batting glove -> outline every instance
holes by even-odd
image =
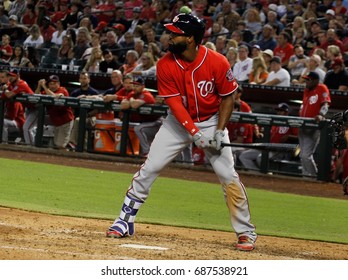
[[[211,138],[207,138],[202,132],[198,131],[193,137],[194,142],[197,147],[202,149],[206,148],[210,148],[211,146],[212,139]]]
[[[212,144],[211,146],[217,150],[219,151],[220,150],[223,148],[221,144],[223,141],[223,137],[224,139],[225,134],[223,130],[216,130],[215,134],[214,135],[214,139],[211,144]]]

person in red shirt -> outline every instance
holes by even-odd
[[[8,63],[11,58],[13,54],[13,50],[10,44],[10,40],[11,40],[10,36],[6,34],[5,34],[3,35],[2,36],[2,40],[0,48],[0,61],[4,63]]]
[[[297,133],[298,135],[297,129],[291,127],[283,126],[272,126],[271,131],[270,143],[287,143],[291,139],[297,138]],[[254,149],[248,149],[240,154],[239,159],[245,168],[253,170],[258,170],[260,166],[262,152],[258,150]],[[280,103],[275,109],[278,115],[286,116],[289,114],[290,106],[286,103]],[[289,154],[281,152],[269,152],[269,159],[284,159],[288,158]]]
[[[37,16],[36,12],[35,5],[31,4],[27,4],[27,6],[25,14],[23,16],[21,23],[28,26],[32,26],[32,25],[37,23]]]
[[[54,125],[54,144],[56,148],[61,149],[65,149],[69,142],[70,136],[74,121],[74,115],[73,111],[71,107],[61,106],[47,106],[47,112],[50,118],[51,123]],[[39,80],[37,88],[35,91],[36,94],[43,94],[52,96],[55,98],[66,97],[70,96],[66,88],[60,86],[60,81],[58,75],[50,75],[47,81],[44,79]]]
[[[313,118],[318,122],[324,119],[328,111],[331,101],[329,89],[323,84],[319,84],[319,75],[315,72],[309,72],[308,76],[303,76],[306,82],[306,86],[303,97],[302,105],[299,112],[299,117]],[[302,174],[305,176],[316,176],[317,170],[313,155],[319,142],[320,134],[320,130],[311,128],[301,128],[299,131],[299,142],[301,151],[300,153],[300,157],[302,165]]]
[[[172,22],[165,24],[165,28],[170,32],[170,39],[169,52],[157,62],[157,81],[159,94],[165,101],[169,108],[169,113],[155,137],[146,160],[139,171],[134,175],[125,197],[120,214],[107,231],[107,237],[119,238],[133,235],[135,231],[134,223],[138,210],[148,197],[152,185],[162,170],[184,149],[194,143],[199,148],[203,149],[221,183],[225,200],[229,210],[230,220],[238,240],[235,245],[236,250],[249,251],[254,249],[257,236],[254,225],[250,221],[250,215],[248,201],[245,190],[234,167],[234,163],[231,148],[222,146],[222,142],[229,143],[228,133],[226,126],[231,116],[234,101],[233,92],[238,88],[238,84],[234,76],[227,58],[201,44],[205,31],[205,25],[203,21],[191,14],[181,13],[174,17]],[[138,101],[130,99],[130,103]]]
[[[42,47],[50,46],[51,44],[52,36],[56,29],[52,26],[50,17],[46,16],[42,18],[42,25],[40,26],[40,30],[44,40],[44,43]]]
[[[6,100],[4,117],[3,128],[2,138],[2,142],[7,143],[8,139],[8,132],[21,132],[23,125],[25,121],[24,110],[23,105],[19,102],[15,102],[11,101],[14,95],[8,90],[9,84],[8,78],[8,74],[6,70],[0,70],[0,81],[1,89],[0,87],[1,95],[1,99]]]
[[[151,144],[162,123],[161,118],[157,115],[143,115],[136,113],[131,113],[130,117],[130,121],[138,124],[134,126],[134,131],[139,139],[141,148],[140,153],[141,156],[146,157],[150,149]],[[137,109],[145,104],[155,104],[155,99],[153,95],[147,90],[145,90],[145,82],[141,76],[136,76],[131,83],[133,84],[134,90],[127,95],[121,102],[121,109],[124,110],[132,108],[133,109]]]
[[[62,0],[59,4],[59,10],[54,13],[50,16],[52,23],[56,24],[59,20],[63,20],[70,12],[69,8],[68,7],[68,1]]]
[[[156,24],[156,11],[154,7],[152,7],[152,0],[146,0],[142,2],[144,3],[143,4],[140,16],[139,15],[139,19],[144,21],[148,21],[154,24],[155,22]]]
[[[38,112],[34,105],[30,104],[25,104],[25,122],[23,126],[23,134],[26,145],[34,145],[38,118]],[[27,83],[27,82],[20,78],[20,71],[16,68],[12,68],[8,73],[9,80],[8,91],[7,96],[11,98],[16,95],[21,94],[32,94],[34,93]]]
[[[289,34],[285,32],[281,32],[278,38],[278,44],[274,50],[274,56],[277,56],[281,58],[281,61],[282,67],[287,67],[289,62],[290,57],[294,54],[294,46],[289,42],[291,42],[291,38]]]

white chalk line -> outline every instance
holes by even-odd
[[[161,251],[169,250],[169,248],[155,246],[151,246],[138,244],[123,244],[119,246],[121,247],[137,249],[155,250],[163,250]]]
[[[13,246],[0,246],[1,249],[10,249],[15,250],[30,251],[46,253],[53,253],[69,255],[75,255],[91,257],[96,257],[101,259],[105,259],[105,255],[94,254],[82,253],[74,252],[58,251],[54,251],[46,249],[36,248],[25,247]],[[127,260],[136,260],[135,258],[131,258],[123,256],[119,256],[111,255],[112,259]]]

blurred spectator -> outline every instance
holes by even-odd
[[[10,66],[13,67],[23,67],[34,68],[34,66],[31,62],[26,56],[26,54],[25,50],[22,45],[18,45],[14,47],[14,49],[13,54],[9,62]]]
[[[106,73],[110,70],[107,69],[112,69],[112,70],[116,69],[120,69],[118,68],[122,66],[121,65],[114,57],[109,49],[106,49],[102,52],[104,60],[100,62],[99,68],[100,72]]]
[[[99,93],[97,90],[90,86],[90,77],[88,72],[82,71],[79,75],[80,88],[73,90],[70,95],[71,97],[82,98],[95,97],[99,95]],[[75,149],[78,141],[79,119],[80,121],[79,115],[79,111],[76,107],[74,112],[75,118],[73,126],[71,131],[69,143],[68,145],[70,149]],[[87,114],[86,123],[86,128],[91,129],[95,126],[96,116],[97,110],[90,110]]]
[[[214,50],[215,51],[216,51],[216,47],[214,43],[209,41],[204,44],[207,48]]]
[[[22,24],[30,26],[37,23],[37,16],[35,8],[35,5],[31,4],[27,4],[25,13],[22,18],[21,22]]]
[[[59,3],[58,10],[53,13],[50,18],[51,18],[52,23],[56,24],[59,21],[61,21],[67,17],[67,16],[70,12],[68,6],[68,1],[64,0],[60,0]],[[65,30],[67,28],[65,24],[64,27]]]
[[[251,54],[251,58],[253,58],[261,56],[262,52],[261,54],[261,50],[260,46],[255,44],[255,45],[252,46],[251,51],[252,49]]]
[[[139,40],[135,42],[134,50],[137,52],[139,57],[141,57],[142,53],[144,52],[144,48],[145,44],[143,40]]]
[[[159,56],[160,57],[164,56],[167,52],[169,48],[169,44],[170,40],[169,34],[165,33],[163,34],[162,34],[160,38],[161,48]]]
[[[226,57],[230,64],[232,70],[234,68],[235,64],[239,61],[238,56],[238,49],[236,48],[230,47],[227,52],[226,55]]]
[[[157,62],[159,60],[160,56],[160,47],[158,47],[158,45],[152,42],[148,44],[148,48],[147,51],[151,53],[153,56],[155,62]]]
[[[261,50],[264,50],[269,49],[273,51],[277,44],[276,40],[274,38],[273,33],[273,29],[271,25],[267,24],[263,26],[262,30],[262,34],[258,41],[255,43],[260,46]]]
[[[103,95],[113,95],[117,92],[123,87],[123,82],[122,84],[123,79],[123,75],[121,71],[119,70],[113,70],[110,76],[111,80],[112,87],[106,90]]]
[[[304,53],[304,49],[300,45],[296,45],[294,48],[294,55],[291,56],[289,60],[288,68],[292,79],[299,79],[303,71],[306,67],[306,65],[308,58]]]
[[[155,24],[156,20],[156,11],[154,7],[152,5],[152,0],[144,0],[142,6],[141,12],[139,18],[140,20],[144,21],[148,21],[152,23],[153,24]],[[177,2],[179,2],[178,0]]]
[[[320,24],[318,21],[314,21],[310,23],[310,31],[307,35],[305,47],[304,47],[306,55],[307,54],[309,54],[312,50],[313,49],[319,46],[318,35],[321,30],[322,32],[322,29]]]
[[[273,51],[269,49],[267,49],[262,52],[262,56],[264,59],[267,69],[268,72],[272,71],[271,70],[271,60],[274,56]]]
[[[288,67],[289,60],[290,58],[294,53],[294,48],[292,44],[289,42],[293,42],[292,41],[289,34],[285,32],[282,32],[278,37],[278,43],[277,47],[273,50],[274,54],[274,56],[279,56],[281,59],[282,67]]]
[[[299,45],[303,47],[305,47],[306,43],[306,33],[304,29],[300,27],[301,28],[298,28],[294,34],[293,40],[292,43],[295,47],[295,45]]]
[[[226,28],[231,32],[235,31],[238,21],[242,19],[240,15],[236,11],[232,9],[231,2],[227,0],[224,0],[222,4],[222,8],[221,11],[217,16],[218,18],[221,14],[223,16],[224,20],[224,27]]]
[[[124,24],[118,23],[113,25],[112,24],[112,29],[116,35],[116,42],[118,43],[124,40],[124,34],[126,31],[126,26]]]
[[[263,85],[282,86],[289,87],[290,85],[290,75],[288,71],[286,69],[282,68],[281,62],[281,58],[277,56],[275,56],[270,60],[271,64],[271,72],[270,72],[266,81]]]
[[[102,51],[101,51],[100,47],[93,47],[91,54],[91,55],[87,61],[87,62],[83,70],[88,72],[91,73],[99,73],[99,70],[100,62],[103,61]]]
[[[324,84],[330,89],[335,89],[341,91],[347,91],[348,89],[348,70],[345,69],[344,61],[340,58],[336,58],[331,65],[331,70],[328,71],[326,75],[324,80]]]
[[[76,26],[81,27],[86,27],[89,32],[91,33],[93,30],[93,26],[89,18],[87,17],[83,17],[76,25]]]
[[[117,37],[114,31],[108,31],[106,35],[106,42],[104,43],[102,43],[101,47],[102,51],[106,49],[112,50],[111,51],[117,60],[119,60],[120,56],[120,46],[117,42]]]
[[[77,28],[77,24],[78,18],[82,13],[79,10],[79,5],[76,3],[72,2],[70,6],[69,12],[62,21],[63,24],[66,29],[71,28]]]
[[[164,28],[164,24],[165,24],[171,21],[171,12],[169,8],[169,3],[165,0],[160,0],[156,1],[155,9],[156,11],[156,16],[155,35],[161,35],[165,29]]]
[[[249,75],[249,83],[252,84],[262,84],[267,80],[268,74],[267,67],[263,58],[263,57],[258,56],[258,57],[253,58],[251,71]]]
[[[58,47],[62,45],[63,36],[67,35],[66,34],[66,30],[65,30],[61,20],[58,20],[56,24],[56,31],[52,34],[52,38],[51,41],[54,45],[58,46]]]
[[[150,146],[154,137],[162,123],[159,116],[153,115],[141,115],[137,113],[130,114],[130,122],[140,123],[133,128],[135,132],[140,141],[141,150],[140,154],[145,157],[149,151]],[[134,90],[126,96],[126,98],[121,101],[121,109],[126,110],[130,108],[137,109],[145,104],[155,104],[155,99],[151,93],[145,89],[145,81],[139,76],[133,79]]]
[[[70,135],[73,126],[74,120],[74,115],[71,107],[61,106],[47,106],[47,112],[54,127],[54,142],[55,148],[62,149],[66,148],[67,144],[69,143]],[[36,94],[43,94],[51,96],[55,98],[68,97],[69,94],[66,88],[60,86],[60,78],[56,75],[50,75],[48,80],[42,79],[38,81],[38,85],[35,91]]]
[[[126,18],[130,19],[133,18],[134,14],[134,8],[141,8],[143,4],[143,1],[141,0],[128,0],[130,1],[125,1],[124,5],[125,13]]]
[[[15,15],[20,19],[22,18],[26,10],[26,6],[27,4],[25,0],[15,0],[10,4],[8,12],[8,16]]]
[[[294,19],[298,17],[301,17],[304,12],[303,6],[302,5],[302,1],[294,1],[293,6],[292,5],[291,9],[287,10],[286,14],[282,16],[281,21],[285,26],[289,24],[290,23],[294,22]]]
[[[104,102],[119,101],[121,101],[128,96],[128,94],[132,92],[134,87],[133,86],[132,81],[133,83],[133,76],[130,74],[124,75],[122,87],[117,91],[113,93],[110,93],[104,94],[103,98]],[[115,70],[119,72],[121,71],[117,70]]]
[[[80,21],[84,18],[88,18],[90,21],[93,27],[93,29],[97,27],[98,23],[98,19],[92,12],[92,6],[89,4],[85,4],[82,11],[82,15],[81,13],[78,17],[77,25],[80,26]]]
[[[335,45],[329,45],[326,51],[326,61],[324,64],[324,66],[327,70],[332,69],[331,65],[337,57],[338,58],[342,58],[342,55],[339,47]]]
[[[72,59],[73,57],[73,49],[74,45],[71,36],[67,35],[64,35],[62,39],[62,43],[58,51],[58,58],[68,58]]]
[[[254,36],[255,39],[261,30],[262,28],[262,24],[261,20],[260,15],[257,9],[253,8],[251,8],[247,10],[245,17],[246,24],[246,28],[250,30]]]
[[[284,27],[284,25],[278,20],[277,13],[274,11],[269,11],[267,14],[267,23],[271,26],[276,28],[276,34],[278,34],[283,31]]]
[[[149,29],[145,31],[146,42],[149,46],[150,43],[155,43],[161,50],[161,47],[160,42],[156,40],[156,34],[154,30],[153,29]]]
[[[140,76],[144,79],[149,78],[156,78],[156,67],[155,62],[153,56],[150,52],[144,52],[141,57],[141,63],[136,66],[132,72],[129,72],[134,76]]]
[[[130,21],[130,26],[126,32],[133,33],[137,25],[140,25],[145,22],[141,19],[140,20],[140,16],[142,9],[141,7],[134,7],[133,10],[133,15],[131,20]]]
[[[292,84],[299,84],[303,85],[305,84],[305,80],[304,77],[305,77],[311,72],[316,72],[319,76],[319,83],[323,83],[324,79],[326,74],[324,70],[320,68],[321,62],[321,58],[317,55],[313,54],[308,60],[306,64],[306,68],[304,68],[300,76],[297,81],[297,79],[292,80]]]
[[[298,133],[296,128],[284,126],[272,126],[271,131],[270,139],[270,143],[289,143],[290,139],[296,139]],[[243,165],[247,169],[259,169],[261,161],[262,152],[258,150],[254,149],[247,149],[240,154],[239,159]],[[279,160],[289,160],[290,158],[289,153],[283,152],[269,152],[269,159],[272,160],[278,159]],[[290,106],[286,103],[280,103],[275,109],[277,115],[286,116],[289,114]]]
[[[299,112],[299,117],[305,117],[314,118],[319,121],[324,119],[328,111],[331,101],[329,89],[323,84],[319,84],[319,76],[316,72],[311,72],[305,77],[306,83],[306,87],[304,91],[303,100],[302,105]],[[320,136],[320,130],[315,128],[301,128],[299,131],[299,142],[301,151],[300,155],[302,166],[302,174],[305,176],[316,176],[317,172],[317,168],[314,159],[313,155],[316,149],[319,142]]]
[[[113,15],[113,11],[117,8],[114,0],[107,0],[103,2],[100,1],[98,1],[102,3],[95,7],[99,11],[103,13],[98,13],[97,15],[99,22],[102,21],[108,22],[112,19]]]
[[[40,26],[40,30],[44,40],[44,44],[43,47],[50,47],[52,43],[51,44],[53,33],[57,30],[51,25],[51,21],[49,17],[48,16],[44,16],[42,20],[42,25]]]
[[[82,56],[86,50],[86,49],[90,47],[91,38],[90,34],[86,28],[84,27],[80,27],[77,32],[76,44],[75,45],[73,49],[73,58],[77,60],[82,58]]]
[[[3,63],[7,64],[10,60],[13,54],[13,50],[11,44],[10,46],[10,41],[11,39],[9,35],[5,34],[3,36],[2,34],[2,39],[0,49],[0,62]]]
[[[124,75],[133,71],[137,65],[137,60],[139,59],[138,54],[136,51],[132,50],[128,50],[126,56],[125,62],[119,69],[122,73]]]
[[[88,60],[90,58],[93,48],[99,47],[99,48],[101,47],[100,42],[100,35],[97,33],[92,33],[91,36],[91,45],[90,47],[86,49],[81,58],[81,59],[86,60]]]
[[[319,47],[325,50],[326,51],[329,45],[335,45],[339,47],[342,54],[344,54],[344,47],[342,41],[338,39],[337,35],[334,29],[328,29],[326,33],[326,41],[323,42]]]
[[[119,44],[122,50],[119,53],[121,62],[122,61],[124,61],[125,57],[127,51],[131,49],[134,49],[135,43],[133,34],[131,32],[127,31],[124,35],[122,41],[119,41]]]
[[[1,26],[5,26],[8,25],[9,19],[9,18],[3,6],[0,6],[0,24]]]
[[[207,39],[215,44],[217,40],[218,35],[222,34],[226,36],[226,32],[227,33],[230,31],[218,23],[216,22],[214,22],[212,26],[212,27],[209,28],[206,33],[205,36],[211,36]],[[223,18],[221,15],[220,18]]]
[[[29,47],[29,46],[37,48],[39,48],[43,45],[44,41],[43,37],[41,34],[39,26],[37,24],[33,24],[29,30],[29,34],[30,34],[26,39],[23,44],[25,47]]]
[[[333,10],[334,10],[336,15],[340,14],[345,15],[346,15],[347,11],[347,9],[343,4],[343,0],[335,0],[335,5],[334,3]]]
[[[233,73],[238,82],[244,82],[248,81],[249,75],[251,71],[252,67],[252,59],[248,57],[249,52],[249,48],[245,45],[240,45],[238,49],[238,55],[239,61],[234,65],[233,69]]]
[[[17,43],[22,43],[26,37],[27,36],[26,32],[28,31],[28,27],[22,24],[19,24],[18,19],[19,18],[15,15],[11,15],[10,17],[9,15],[9,20],[8,25],[6,30],[6,34],[10,36],[11,40],[9,41]]]

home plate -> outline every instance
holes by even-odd
[[[169,248],[155,246],[151,246],[135,244],[123,244],[121,245],[120,246],[120,247],[124,247],[129,248],[138,249],[155,250],[160,250],[164,251],[165,250],[169,250]]]

